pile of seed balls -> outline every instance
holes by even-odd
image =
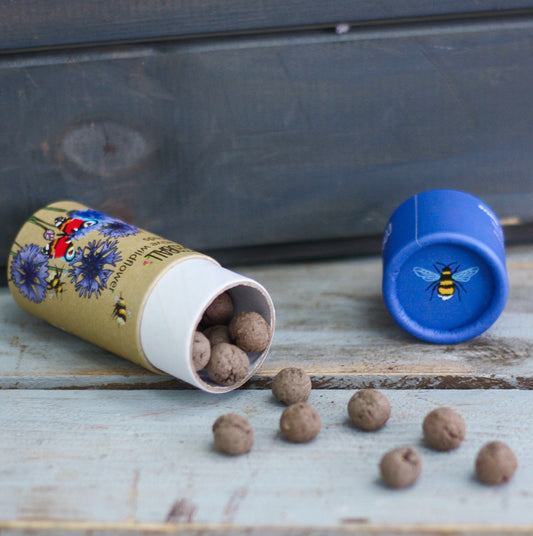
[[[235,385],[245,379],[248,374],[250,363],[248,353],[262,352],[268,348],[272,337],[270,326],[260,314],[254,311],[246,311],[235,314],[233,302],[229,294],[225,292],[215,298],[207,308],[195,333],[192,348],[192,361],[194,369],[198,372],[205,370],[209,379],[218,385],[227,386]]]
[[[311,391],[311,381],[306,372],[298,368],[291,367],[281,370],[274,378],[272,384],[272,392],[275,398],[288,406],[283,412],[280,419],[280,432],[286,440],[296,443],[302,443],[310,441],[316,437],[321,430],[321,420],[317,411],[306,403]],[[464,439],[466,432],[466,425],[462,417],[450,407],[439,407],[428,413],[422,423],[423,438],[428,447],[438,451],[448,451],[458,448]],[[517,458],[508,445],[500,441],[493,441],[484,445],[478,453],[475,463],[475,470],[478,480],[484,484],[495,485],[505,483],[514,475],[518,465]],[[390,402],[382,392],[374,389],[363,389],[356,392],[349,400],[347,409],[351,423],[359,429],[369,432],[381,429],[389,419],[391,412]],[[416,449],[410,446],[403,446],[387,452],[381,459],[379,467],[383,482],[388,486],[395,489],[406,488],[414,484],[422,473],[422,457]],[[221,452],[232,455],[244,454],[252,448],[254,440],[253,428],[247,418],[238,414],[233,413],[220,416],[214,423],[213,430],[215,447]]]

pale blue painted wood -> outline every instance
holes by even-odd
[[[241,272],[265,284],[277,307],[278,326],[271,355],[249,388],[217,397],[194,390],[147,389],[168,381],[28,316],[17,308],[5,288],[0,294],[0,388],[0,533],[5,534],[91,534],[106,535],[170,533],[193,534],[385,534],[521,534],[533,532],[532,494],[533,458],[530,447],[533,390],[500,389],[482,390],[474,387],[525,387],[533,377],[532,346],[533,247],[513,248],[508,254],[511,292],[507,309],[487,335],[461,345],[440,347],[414,342],[388,319],[380,299],[380,262],[378,258],[247,268]],[[283,407],[274,401],[267,387],[270,376],[285,365],[299,365],[311,372],[316,387],[309,399],[323,417],[323,430],[314,443],[293,446],[279,437],[278,424]],[[386,387],[394,411],[385,429],[373,434],[358,432],[347,423],[346,406],[354,388],[372,383]],[[454,407],[467,420],[467,439],[457,451],[438,454],[426,448],[421,438],[421,421],[429,410],[442,405]],[[475,455],[484,442],[494,439],[506,441],[518,455],[520,466],[514,480],[499,489],[481,486],[472,475]],[[419,483],[410,490],[392,491],[381,485],[376,464],[386,450],[404,444],[415,445],[423,454],[424,470]],[[216,417],[229,411],[247,414],[255,429],[256,441],[250,454],[230,459],[213,450],[211,428]],[[460,386],[470,390],[415,389],[419,387]],[[99,389],[111,385],[122,390]]]
[[[322,414],[323,430],[313,442],[297,446],[284,441],[277,432],[282,408],[267,390],[242,390],[220,397],[196,391],[126,391],[92,390],[79,391],[5,390],[0,392],[0,420],[2,424],[0,447],[2,494],[0,505],[0,531],[12,522],[58,522],[56,529],[81,521],[87,529],[111,522],[111,529],[143,530],[151,525],[169,531],[168,519],[178,524],[171,527],[195,534],[208,529],[236,533],[250,526],[253,532],[288,533],[321,533],[348,533],[360,530],[377,533],[418,532],[437,532],[511,533],[533,531],[532,493],[533,453],[530,447],[533,392],[516,390],[439,390],[385,391],[392,404],[392,416],[385,428],[375,434],[358,431],[347,422],[346,406],[352,390],[313,390],[309,402]],[[421,423],[428,410],[448,405],[460,412],[467,424],[467,437],[459,449],[444,454],[430,450],[422,441]],[[506,441],[518,455],[519,469],[511,482],[500,487],[487,487],[477,482],[473,471],[475,455],[484,442],[495,439]],[[412,445],[422,453],[424,468],[419,482],[409,490],[390,490],[382,485],[376,464],[387,450],[402,445]],[[241,457],[228,457],[213,450],[211,425],[218,416],[231,411],[247,415],[257,435],[251,452]]]
[[[281,367],[292,365],[300,366],[312,374],[317,387],[354,388],[371,385],[390,388],[453,387],[533,388],[533,277],[533,246],[511,248],[508,253],[510,296],[504,313],[487,333],[463,344],[438,346],[417,341],[404,332],[390,319],[381,298],[381,260],[377,257],[308,263],[250,267],[236,270],[262,283],[270,293],[276,307],[277,325],[271,351],[262,368],[247,387],[264,387]],[[3,289],[0,293],[0,388],[115,387],[151,387],[168,385],[169,377],[160,377],[31,317],[17,308],[7,290]]]

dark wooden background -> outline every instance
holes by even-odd
[[[510,238],[529,239],[533,210],[533,1],[352,1],[328,2],[100,1],[0,2],[0,254],[5,260],[18,228],[35,209],[50,201],[71,197],[199,250],[211,253],[226,264],[379,251],[379,236],[392,210],[409,195],[430,188],[448,187],[465,189],[487,201],[507,224]]]

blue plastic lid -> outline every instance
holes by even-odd
[[[453,190],[434,190],[413,197],[400,206],[389,221],[384,240],[383,296],[389,311],[398,324],[414,336],[433,343],[456,343],[470,339],[484,332],[495,322],[505,307],[508,293],[508,286],[502,230],[497,218],[489,207],[471,195]]]

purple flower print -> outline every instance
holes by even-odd
[[[22,248],[13,258],[10,268],[11,279],[23,296],[36,303],[40,303],[46,296],[47,292],[48,262],[48,257],[42,252],[42,248],[34,244],[29,244]]]
[[[69,277],[80,297],[90,298],[93,294],[98,298],[103,289],[107,288],[107,281],[109,277],[113,272],[108,266],[114,266],[122,260],[120,254],[117,250],[117,240],[111,241],[97,240],[89,242],[87,246],[78,248],[68,273]]]
[[[117,219],[115,219],[101,226],[99,230],[99,233],[107,237],[114,238],[120,238],[132,235],[132,236],[138,233],[139,229],[134,226]]]

